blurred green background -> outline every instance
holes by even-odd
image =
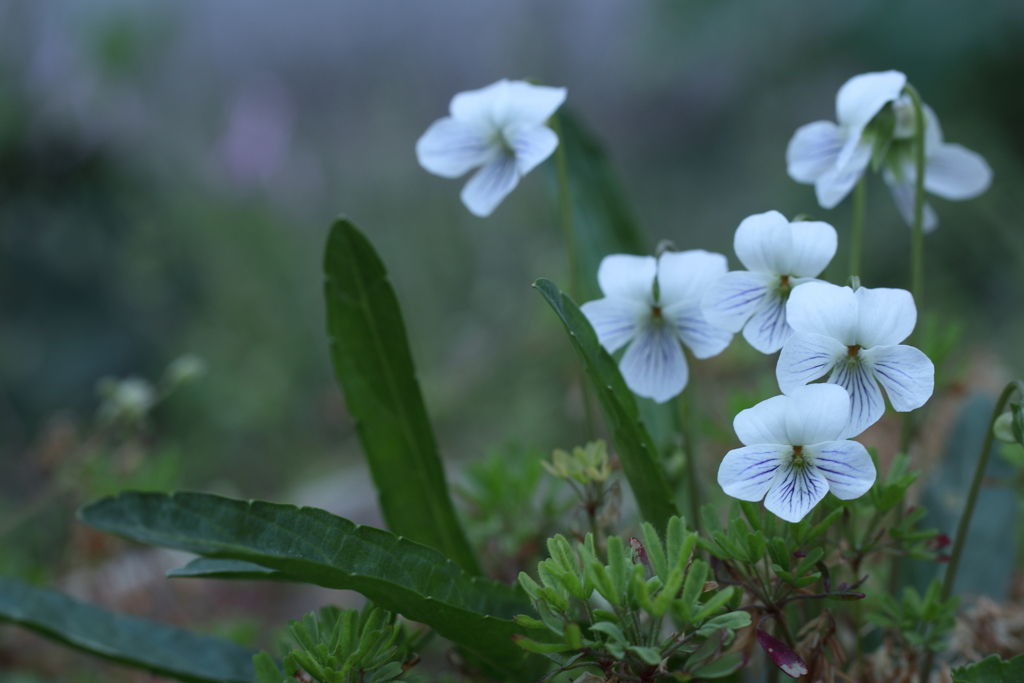
[[[55,441],[82,439],[97,408],[96,383],[103,376],[156,378],[174,358],[191,352],[205,359],[209,372],[156,407],[143,434],[145,458],[172,463],[151,477],[154,486],[177,486],[319,505],[362,521],[378,520],[357,440],[331,371],[323,321],[321,252],[331,218],[344,212],[365,230],[386,261],[401,300],[420,376],[443,454],[451,465],[479,459],[492,447],[513,443],[548,451],[583,441],[582,416],[571,353],[559,325],[529,283],[543,275],[567,287],[565,259],[547,169],[535,170],[489,219],[474,218],[458,201],[461,182],[432,177],[415,163],[414,141],[458,93],[508,76],[568,87],[568,105],[605,143],[652,247],[660,239],[732,255],[732,232],[745,215],[773,209],[828,220],[840,231],[840,250],[826,277],[845,279],[849,202],[830,212],[816,206],[812,187],[795,184],[785,173],[785,146],[798,125],[833,116],[835,91],[852,74],[894,68],[904,71],[939,115],[947,138],[983,154],[995,171],[993,187],[979,199],[956,204],[932,197],[942,225],[927,241],[926,306],[944,326],[963,325],[962,353],[988,358],[993,373],[1024,374],[1024,72],[1024,6],[1020,2],[736,0],[607,1],[267,2],[5,0],[0,7],[0,512],[8,515],[34,500],[52,472]],[[870,178],[864,284],[908,287],[909,233],[878,178]],[[20,572],[37,561],[55,568],[68,558],[40,541],[24,562],[0,558],[0,567]],[[726,373],[750,357],[739,337],[732,356],[705,373]],[[62,529],[71,523],[66,510],[49,522]]]

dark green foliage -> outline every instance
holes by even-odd
[[[677,514],[671,489],[657,460],[657,449],[639,416],[635,400],[623,379],[613,358],[601,347],[591,326],[576,304],[548,280],[540,279],[534,284],[562,321],[596,395],[624,471],[645,519],[663,530],[670,517]]]
[[[335,373],[344,393],[348,410],[356,421],[357,430],[374,479],[387,525],[393,532],[437,549],[472,574],[480,574],[479,565],[454,513],[436,443],[421,394],[400,308],[385,268],[372,245],[350,221],[342,217],[335,222],[329,235],[324,260],[327,325]]]
[[[261,683],[281,683],[286,680],[293,680],[301,669],[319,683],[388,683],[401,677],[407,666],[414,663],[414,655],[424,641],[425,630],[411,636],[392,615],[370,604],[361,613],[355,609],[343,610],[330,606],[321,609],[319,619],[315,613],[306,614],[301,621],[291,621],[288,628],[295,646],[284,656],[284,673],[265,651],[253,658]]]
[[[529,608],[521,592],[504,585],[470,576],[436,550],[379,529],[357,525],[322,510],[254,501],[248,502],[199,493],[164,494],[128,492],[116,497],[103,499],[81,509],[80,518],[91,526],[138,542],[181,549],[214,558],[241,560],[281,572],[299,581],[331,588],[357,590],[383,608],[431,626],[442,636],[462,646],[491,671],[523,675],[530,667],[510,638],[523,630],[510,619]]]
[[[880,626],[891,628],[898,631],[904,642],[914,648],[927,649],[937,652],[942,650],[946,645],[946,637],[951,634],[956,624],[955,616],[960,601],[957,595],[945,602],[941,601],[941,582],[937,579],[931,583],[923,596],[913,587],[904,588],[902,599],[898,601],[889,593],[882,593],[880,609],[867,615],[867,620]]]
[[[670,672],[685,677],[700,671],[705,678],[727,675],[742,666],[742,658],[723,654],[735,630],[750,625],[750,615],[744,611],[729,611],[736,591],[731,587],[717,591],[707,564],[693,555],[698,535],[687,531],[681,519],[674,516],[668,521],[664,543],[652,523],[643,523],[642,540],[633,538],[629,549],[617,535],[607,539],[607,564],[599,559],[591,533],[574,549],[561,534],[548,541],[549,558],[538,565],[539,583],[523,572],[519,581],[533,600],[541,620],[521,615],[516,620],[525,625],[547,628],[557,642],[551,643],[522,638],[516,642],[526,650],[545,654],[566,670],[589,664],[607,671],[621,664],[635,677],[651,677],[664,661]],[[595,589],[611,605],[611,611],[593,609],[588,602]],[[674,633],[662,639],[662,623],[667,616],[672,619]]]
[[[49,638],[100,657],[185,681],[208,682],[250,683],[253,679],[252,652],[236,644],[215,637],[203,636],[171,626],[135,617],[115,614],[97,606],[80,602],[53,591],[37,588],[11,578],[0,578],[0,620],[14,623],[37,632]]]
[[[1019,683],[1024,680],[1024,655],[1020,655],[1008,661],[1001,660],[997,655],[992,655],[980,661],[965,667],[959,667],[952,670],[953,683]]]

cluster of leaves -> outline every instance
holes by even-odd
[[[370,604],[361,613],[354,609],[342,610],[333,606],[322,607],[319,618],[315,613],[306,614],[301,621],[291,621],[288,628],[295,645],[284,657],[284,674],[266,650],[253,658],[258,683],[280,683],[302,678],[301,671],[317,683],[386,683],[402,678],[404,673],[419,660],[417,652],[431,633],[425,629],[410,635],[394,615]],[[414,683],[422,678],[406,676],[403,680]]]
[[[956,614],[960,601],[957,595],[946,601],[941,601],[941,581],[936,579],[931,582],[923,597],[913,586],[904,587],[901,601],[887,593],[882,593],[880,609],[867,615],[868,622],[891,629],[899,633],[904,645],[916,650],[928,649],[937,652],[941,651],[946,646],[946,639],[954,630],[956,623]]]
[[[472,523],[467,525],[467,531],[473,544],[480,551],[481,561],[489,576],[511,583],[523,568],[535,566],[544,545],[544,540],[554,533],[558,522],[573,503],[557,480],[544,477],[543,455],[539,450],[510,445],[490,452],[484,459],[466,465],[463,481],[452,484],[454,491],[467,507],[467,516]]]
[[[515,620],[525,627],[548,630],[549,642],[519,636],[517,643],[526,650],[546,655],[559,665],[550,675],[576,668],[595,667],[622,680],[653,680],[667,676],[713,678],[729,675],[745,663],[743,652],[728,652],[735,630],[750,625],[749,613],[735,610],[742,593],[730,587],[721,590],[709,577],[709,565],[693,556],[698,534],[687,531],[680,517],[670,518],[664,544],[651,524],[643,523],[642,540],[632,538],[630,550],[617,535],[607,539],[607,564],[599,560],[592,533],[573,550],[568,541],[559,534],[548,542],[550,558],[538,564],[539,583],[524,573],[519,581],[533,601],[541,620],[522,615]]]

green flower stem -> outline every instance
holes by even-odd
[[[993,427],[997,419],[1004,411],[1009,400],[1016,393],[1024,398],[1024,382],[1015,379],[1005,387],[996,404],[985,436],[972,482],[962,516],[957,529],[953,547],[945,574],[941,596],[942,601],[948,600],[951,595],[971,519],[980,489],[994,437]],[[935,653],[929,650],[925,659],[925,664],[922,670],[922,678],[931,670]]]
[[[701,523],[700,510],[701,506],[700,487],[697,465],[696,449],[697,445],[695,424],[696,418],[695,402],[691,399],[696,391],[692,357],[687,350],[686,355],[691,371],[688,384],[678,398],[680,426],[686,457],[687,469],[686,474],[689,492],[690,512],[693,528],[700,533]]]
[[[917,124],[914,135],[916,162],[914,221],[912,236],[911,261],[911,290],[919,312],[922,306],[924,253],[923,230],[924,197],[925,149],[925,120],[921,98],[914,87],[907,83],[905,90],[912,100]]]
[[[569,274],[569,287],[570,297],[578,304],[582,304],[583,296],[575,247],[573,219],[567,157],[563,132],[559,115],[555,114],[549,120],[549,124],[558,137],[559,143],[555,151],[555,158],[559,199],[559,211],[566,251]],[[581,373],[579,377],[581,394],[588,438],[592,440],[597,432],[586,377]]]
[[[856,186],[853,201],[853,209],[850,251],[850,277],[860,276],[861,259],[866,201],[866,175],[863,175]]]

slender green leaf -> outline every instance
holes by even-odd
[[[185,681],[251,683],[255,675],[252,661],[254,652],[234,643],[218,638],[200,635],[172,626],[135,617],[116,614],[97,606],[74,600],[60,593],[35,587],[11,578],[0,577],[0,621],[12,622],[70,646],[103,658]]]
[[[384,265],[369,241],[349,220],[340,217],[331,228],[324,260],[327,325],[335,374],[342,388],[379,493],[382,510],[390,531],[439,550],[469,573],[479,575],[480,567],[455,515],[433,433],[420,390],[400,308]]]
[[[639,419],[636,404],[620,373],[614,360],[600,345],[590,324],[573,301],[548,280],[540,279],[534,284],[562,321],[569,334],[573,346],[584,366],[586,374],[593,387],[624,471],[645,519],[650,522],[659,530],[665,530],[670,517],[678,514],[670,487],[655,457],[657,450],[643,423]]]
[[[208,494],[183,492],[174,494],[127,492],[89,504],[79,512],[80,519],[93,527],[145,544],[175,548],[214,558],[241,560],[281,572],[297,580],[329,588],[357,590],[382,608],[431,626],[442,636],[456,642],[492,671],[521,676],[530,669],[521,650],[512,643],[511,635],[524,632],[543,641],[546,634],[530,632],[512,621],[515,615],[533,611],[523,592],[496,582],[470,576],[436,550],[376,528],[358,525],[322,510],[256,501],[241,501]]]
[[[281,572],[263,567],[254,563],[236,560],[218,559],[199,557],[180,567],[169,570],[165,575],[169,578],[201,578],[276,581],[296,581]]]

